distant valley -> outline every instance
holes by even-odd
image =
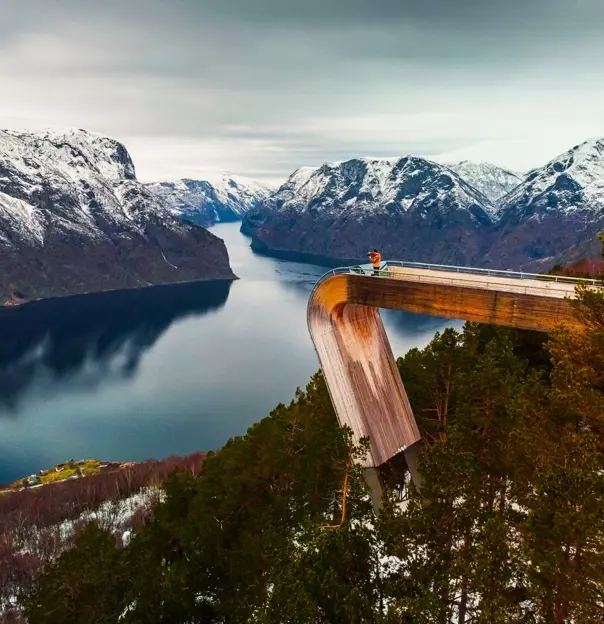
[[[223,174],[211,180],[196,180],[185,178],[175,181],[165,181],[146,184],[147,188],[155,195],[166,203],[174,214],[200,226],[207,227],[223,222],[240,221],[248,211],[255,208],[276,190],[248,178]]]

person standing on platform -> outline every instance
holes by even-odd
[[[379,272],[382,260],[380,252],[376,248],[374,250],[368,253],[369,258],[371,263],[373,267],[373,276],[379,276]]]

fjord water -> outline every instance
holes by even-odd
[[[266,415],[279,402],[290,402],[297,387],[304,387],[319,365],[306,327],[306,304],[314,283],[327,268],[258,256],[249,247],[249,240],[239,233],[239,223],[217,225],[211,230],[226,242],[233,270],[240,279],[234,282],[205,282],[81,296],[35,302],[20,307],[0,309],[0,483],[5,483],[65,460],[91,457],[107,460],[141,460],[216,448],[233,436],[243,434],[249,425]],[[384,310],[383,316],[396,356],[415,346],[424,346],[438,330],[457,322]]]

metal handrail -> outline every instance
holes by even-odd
[[[598,285],[602,283],[600,280],[589,278],[576,278],[565,276],[543,274],[539,274],[497,269],[488,269],[469,267],[465,267],[450,265],[442,265],[430,263],[421,263],[402,261],[388,261],[383,268],[390,266],[396,266],[412,268],[420,268],[460,273],[465,273],[504,277],[518,279],[534,279],[575,284],[582,283],[593,285]]]
[[[541,281],[557,282],[571,284],[582,284],[597,286],[603,284],[602,280],[587,278],[576,278],[564,276],[531,273],[506,270],[456,266],[452,265],[442,265],[430,263],[422,263],[402,261],[387,261],[382,264],[379,271],[379,275],[388,275],[387,268],[391,266],[406,268],[412,268],[443,271],[448,272],[480,275],[484,275],[514,279],[529,279]],[[373,268],[371,264],[338,267],[330,270],[320,277],[317,284],[335,274],[364,274],[368,271],[372,272]]]

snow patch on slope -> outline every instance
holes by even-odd
[[[75,520],[66,520],[56,525],[44,528],[32,527],[28,536],[20,546],[17,554],[43,556],[44,545],[49,536],[56,536],[56,543],[63,545],[54,555],[57,556],[68,547],[79,526],[93,522],[97,524],[104,529],[120,536],[126,544],[129,540],[132,534],[134,516],[139,513],[150,514],[152,507],[165,499],[165,491],[161,488],[149,486],[143,488],[138,492],[124,499],[108,500],[101,504],[97,509],[84,512]]]
[[[149,183],[145,186],[165,203],[173,214],[187,217],[202,225],[210,225],[217,222],[239,220],[251,209],[270,195],[274,189],[256,181],[242,176],[232,176],[225,174],[217,174],[205,180],[182,179]]]
[[[492,202],[496,202],[506,195],[521,183],[522,177],[511,171],[486,162],[473,162],[466,160],[460,162],[446,165],[468,183],[478,190]]]
[[[301,167],[292,173],[287,180],[281,188],[286,185],[295,189],[299,188],[305,185],[317,170],[317,167]]]
[[[34,241],[41,244],[44,237],[44,223],[41,214],[35,207],[23,200],[17,199],[0,191],[0,219],[6,220],[19,235],[20,237]],[[0,239],[6,243],[10,242],[7,237],[7,233],[0,232]]]
[[[557,211],[567,216],[582,213],[587,220],[600,217],[604,214],[604,139],[593,139],[576,146],[549,162],[544,167],[532,170],[521,185],[512,191],[504,200],[503,210],[510,209],[517,211],[529,208],[533,214],[540,212],[544,213]]]

